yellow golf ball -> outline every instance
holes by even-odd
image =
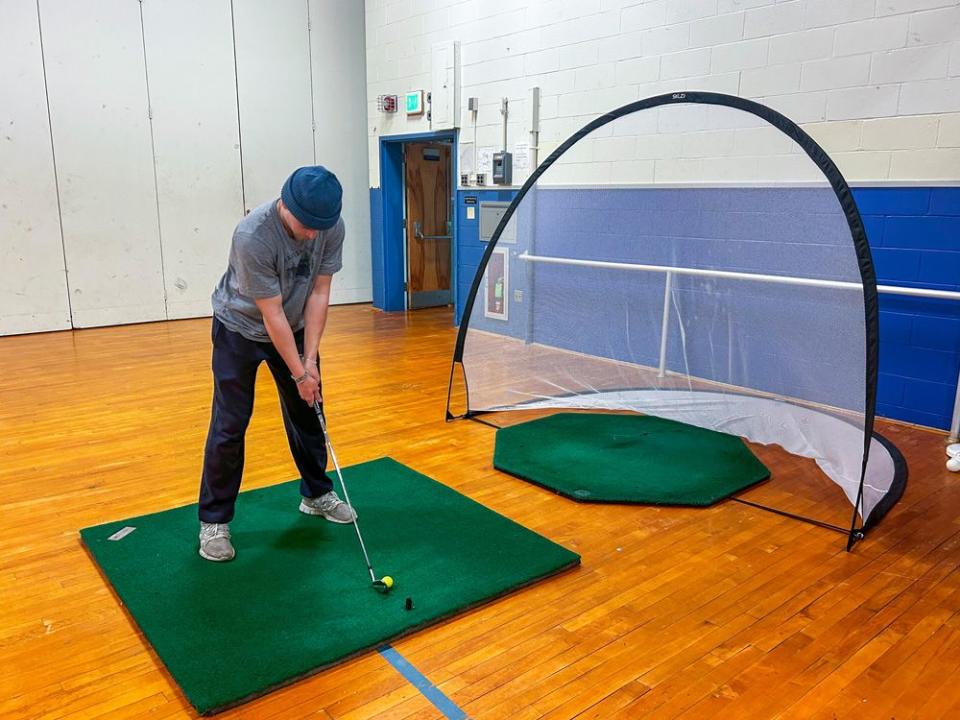
[[[390,576],[383,576],[382,581],[387,588],[392,588],[394,584],[394,579]]]

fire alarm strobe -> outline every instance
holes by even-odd
[[[377,97],[377,110],[384,113],[393,113],[397,112],[398,106],[398,97],[395,95],[381,95]]]

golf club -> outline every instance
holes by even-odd
[[[390,591],[394,581],[388,576],[378,580],[371,564],[359,526],[355,511],[352,505],[335,452],[330,439],[320,405],[315,400],[314,408],[321,426],[328,449],[343,491],[345,501],[355,515],[353,523],[371,580],[372,585],[378,592],[385,593]]]

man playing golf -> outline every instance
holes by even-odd
[[[341,217],[342,187],[334,174],[321,166],[299,168],[285,182],[280,197],[253,210],[235,227],[227,267],[213,294],[213,357],[214,391],[212,415],[206,443],[199,501],[200,555],[210,561],[230,561],[235,555],[228,524],[233,518],[244,464],[244,436],[252,413],[256,373],[260,363],[265,361],[277,385],[285,429],[293,457],[302,477],[300,511],[338,523],[351,523],[356,518],[351,508],[338,497],[325,473],[327,457],[323,432],[313,404],[322,401],[317,348],[326,323],[332,275],[340,269],[345,229]]]

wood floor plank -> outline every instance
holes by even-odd
[[[943,434],[883,421],[879,428],[907,456],[911,478],[901,503],[852,553],[845,553],[841,535],[727,500],[707,509],[578,504],[493,469],[494,428],[467,421],[444,422],[444,408],[455,332],[448,309],[388,315],[359,304],[332,308],[321,351],[326,408],[338,456],[345,465],[389,455],[583,555],[583,566],[402,639],[394,647],[474,719],[638,718],[824,720],[839,718],[949,718],[960,712],[960,546],[960,481],[944,469]],[[195,502],[211,399],[210,322],[202,319],[0,338],[0,717],[16,720],[147,719],[194,718],[193,712],[78,542],[79,528]],[[440,711],[374,652],[222,713],[223,720],[293,718],[423,720],[441,717]],[[809,459],[792,457],[777,447],[751,446],[773,473],[771,480],[742,492],[741,497],[843,525],[850,522],[849,504]],[[258,376],[256,409],[248,432],[244,490],[296,478],[271,380],[265,371]]]

